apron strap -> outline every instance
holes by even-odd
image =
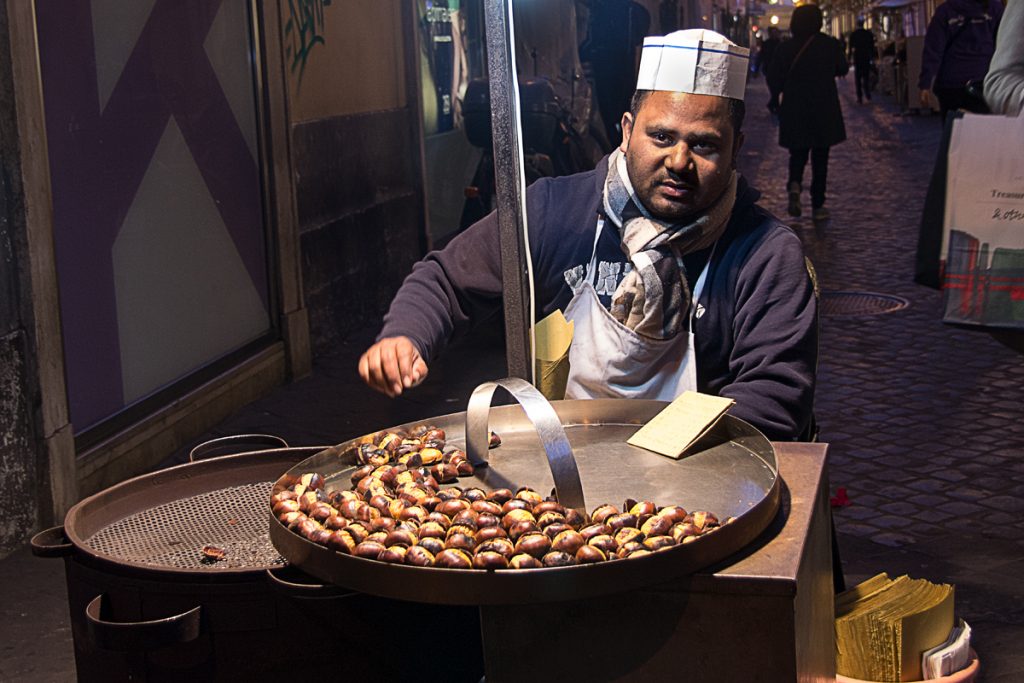
[[[598,245],[605,223],[604,217],[598,215],[596,226],[591,258],[587,268],[585,279],[594,287],[596,287],[596,274],[597,270],[596,255]]]
[[[696,312],[699,306],[699,300],[705,285],[710,265],[714,255],[717,245],[717,240],[712,248],[707,261],[696,282],[692,294],[690,315],[688,319],[688,329],[691,334],[693,333],[693,322],[696,318]]]

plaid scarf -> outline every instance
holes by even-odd
[[[726,228],[736,199],[737,175],[733,170],[728,187],[710,207],[696,214],[687,223],[665,223],[652,217],[636,196],[627,174],[625,155],[618,148],[610,155],[603,195],[605,216],[618,228],[624,250],[634,267],[626,274],[613,295],[610,312],[617,321],[641,335],[654,339],[671,339],[683,329],[692,296],[687,283],[683,255],[702,250],[714,244]]]

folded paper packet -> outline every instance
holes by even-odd
[[[548,400],[560,400],[564,398],[570,369],[569,358],[569,350],[573,339],[574,327],[573,323],[566,320],[561,310],[557,310],[536,324],[534,328],[535,364],[536,386]]]

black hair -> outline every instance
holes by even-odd
[[[729,117],[733,128],[734,134],[738,136],[742,129],[742,125],[745,117],[745,104],[743,100],[731,98],[727,98],[729,106]],[[653,90],[636,90],[633,95],[630,104],[630,112],[635,122],[639,111],[644,101]]]
[[[820,31],[823,25],[823,14],[821,9],[817,5],[809,4],[804,4],[794,9],[791,15],[790,24],[791,35],[795,38],[806,38]]]

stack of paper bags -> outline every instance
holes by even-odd
[[[954,626],[954,587],[947,584],[936,584],[903,576],[892,580],[883,572],[836,597],[836,624],[837,672],[848,677],[871,681],[917,681],[922,679],[922,653],[945,642]]]
[[[569,374],[570,365],[568,356],[574,332],[574,326],[572,322],[567,321],[560,310],[556,310],[534,326],[534,339],[536,363],[535,368],[536,386],[548,400],[560,400],[564,398]]]

